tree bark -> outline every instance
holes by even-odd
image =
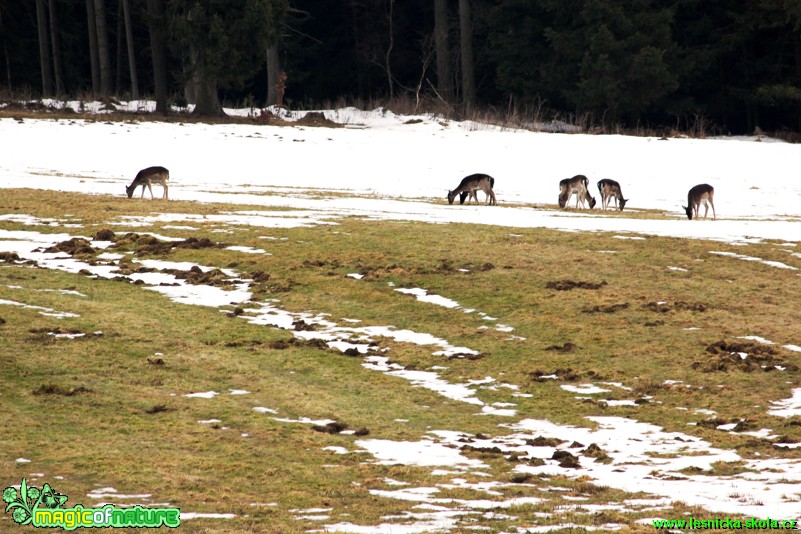
[[[437,89],[442,99],[449,103],[453,103],[453,73],[452,69],[450,48],[448,39],[449,35],[449,31],[447,7],[447,0],[434,0],[435,31],[434,29],[437,65]]]
[[[280,58],[277,43],[267,48],[266,55],[267,83],[267,92],[266,105],[270,106],[274,105],[279,106],[280,104],[277,99],[278,87],[280,80],[281,67],[280,64]]]
[[[100,96],[107,97],[111,94],[112,78],[112,72],[106,20],[105,0],[94,0],[96,26],[97,34],[99,63],[100,69]]]
[[[154,78],[154,88],[157,112],[166,114],[168,111],[167,94],[167,72],[166,47],[163,28],[164,12],[164,8],[162,0],[147,0],[147,4],[149,19],[149,26]]]
[[[65,94],[64,74],[61,50],[61,43],[57,12],[57,5],[56,0],[49,0],[50,30],[51,35],[52,55],[55,78],[56,92],[57,97]]]
[[[7,88],[8,93],[11,94],[12,90],[12,86],[11,65],[6,36],[3,19],[2,16],[2,12],[0,12],[0,32],[3,36],[3,47],[5,62],[5,69]]]
[[[42,86],[43,96],[53,96],[52,67],[48,34],[47,13],[44,0],[36,0],[37,22],[39,44],[40,60],[40,66],[42,78]]]
[[[220,104],[217,89],[217,82],[215,78],[207,74],[203,65],[195,65],[193,76],[196,101],[193,114],[201,116],[221,116],[225,115]]]
[[[115,75],[115,79],[113,91],[114,95],[119,95],[123,93],[122,89],[123,85],[122,74],[123,76],[123,52],[124,54],[123,41],[124,30],[123,23],[123,9],[121,0],[117,0],[117,22],[116,35],[117,39],[116,46],[116,60],[114,64]]]
[[[100,89],[100,72],[96,21],[94,5],[94,0],[86,0],[87,19],[89,40],[90,58],[92,85],[92,92],[93,96],[98,96]]]
[[[470,113],[475,107],[476,102],[475,85],[473,44],[472,42],[473,36],[472,18],[470,0],[459,0],[459,10],[461,41],[462,77],[462,98],[466,113]]]
[[[131,13],[130,0],[122,0],[125,24],[128,55],[128,61],[130,74],[131,90],[131,95],[132,99],[137,100],[139,99],[139,94],[137,73],[135,51],[131,18]]]
[[[385,68],[387,76],[388,88],[388,95],[391,100],[394,96],[392,75],[390,58],[394,45],[394,25],[393,21],[394,5],[394,0],[388,0],[389,4],[388,9],[388,23],[389,41],[385,56]]]
[[[192,90],[195,107],[193,111],[193,115],[206,116],[223,116],[224,114],[219,99],[217,89],[217,80],[207,72],[206,66],[201,55],[193,46],[190,51],[191,73],[191,79],[187,85],[186,90]]]

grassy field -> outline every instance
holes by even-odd
[[[168,213],[210,214],[247,208],[236,206],[141,200],[18,189],[2,191],[0,213],[64,219],[64,210],[79,229],[0,221],[0,229],[93,236],[100,230],[143,232],[265,249],[269,254],[248,254],[215,247],[158,252],[136,241],[119,239],[115,250],[134,258],[193,262],[254,276],[253,298],[293,312],[327,313],[330,320],[361,319],[360,326],[390,326],[429,334],[481,353],[468,359],[433,356],[434,348],[382,338],[378,344],[392,361],[410,370],[436,369],[442,379],[455,384],[492,377],[530,396],[514,398],[516,417],[477,416],[481,409],[363,366],[362,358],[295,337],[293,332],[245,322],[251,304],[219,308],[178,304],[142,286],[0,261],[0,299],[76,314],[58,319],[21,306],[0,305],[0,426],[0,481],[10,484],[47,482],[70,499],[68,505],[98,503],[86,494],[109,486],[126,495],[151,494],[144,503],[169,503],[185,512],[236,514],[230,519],[201,518],[181,522],[186,532],[301,532],[343,522],[374,526],[409,511],[415,503],[382,497],[370,490],[390,490],[388,478],[417,487],[440,487],[436,498],[501,500],[536,495],[542,502],[465,516],[454,533],[471,526],[499,531],[553,524],[601,525],[616,522],[635,532],[654,529],[634,522],[641,517],[711,517],[715,514],[675,503],[660,512],[591,508],[639,496],[564,475],[521,477],[510,460],[496,451],[462,450],[463,455],[488,463],[491,480],[469,471],[457,475],[468,482],[442,487],[449,480],[423,467],[380,465],[353,443],[362,438],[415,442],[435,429],[493,436],[509,431],[498,425],[526,418],[590,427],[587,416],[621,415],[702,438],[717,447],[736,450],[743,458],[801,458],[801,449],[777,449],[770,440],[716,429],[720,424],[741,422],[739,430],[768,429],[789,441],[801,441],[801,419],[769,416],[770,400],[787,399],[798,383],[801,355],[781,346],[801,343],[801,286],[797,272],[710,253],[730,252],[801,266],[785,245],[769,243],[740,246],[672,238],[616,239],[610,234],[343,219],[337,225],[285,230],[191,221],[196,230],[111,225],[121,217]],[[393,289],[400,287],[419,287],[491,316],[514,331],[501,331],[481,315],[420,302]],[[611,387],[604,399],[636,399],[638,406],[612,406],[606,401],[578,399],[559,385],[620,383],[632,390]],[[273,418],[336,420],[363,435],[323,432],[311,425],[278,421]],[[509,390],[485,388],[475,393],[483,403],[510,402]],[[487,480],[504,482],[492,498],[469,485]],[[15,526],[8,513],[0,517],[0,530],[11,532]],[[757,335],[777,343],[764,346],[739,337]],[[736,473],[737,464],[721,464],[714,475]],[[210,390],[221,394],[209,399],[183,396]],[[74,339],[51,336],[55,331],[88,334]],[[343,447],[352,452],[340,455],[325,447]],[[275,410],[277,415],[255,411],[256,406]]]

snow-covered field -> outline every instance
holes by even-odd
[[[774,267],[797,270],[789,260],[798,255],[797,243],[801,238],[801,183],[794,170],[801,159],[801,146],[754,138],[698,140],[535,133],[427,117],[398,117],[389,112],[327,111],[326,116],[344,127],[336,128],[36,120],[0,119],[0,132],[10,148],[0,162],[0,186],[121,195],[139,169],[159,164],[171,169],[170,199],[300,209],[262,213],[250,211],[207,216],[227,223],[283,227],[332,223],[343,216],[551,228],[569,231],[611,230],[626,239],[638,234],[710,239],[733,243],[767,239],[782,240],[789,253],[788,264],[765,262]],[[582,468],[578,474],[600,485],[649,493],[659,498],[652,503],[612,503],[610,510],[659,510],[673,499],[728,514],[801,516],[801,462],[793,460],[748,460],[748,473],[728,477],[676,476],[682,469],[743,460],[736,451],[718,449],[692,435],[673,433],[629,418],[595,418],[596,431],[525,418],[513,409],[520,387],[493,377],[461,384],[448,384],[433,370],[411,372],[392,365],[378,352],[366,356],[363,366],[430,389],[447,398],[477,406],[477,414],[501,418],[502,435],[486,440],[465,435],[453,429],[433,431],[416,442],[355,441],[360,451],[370,452],[378,462],[424,465],[448,477],[482,470],[485,466],[458,453],[460,442],[549,460],[557,447],[528,444],[537,435],[597,444],[611,456],[611,463],[601,464],[575,450]],[[321,338],[334,347],[368,353],[365,341],[383,338],[432,346],[432,354],[467,354],[470,350],[420,332],[336,324],[323,316],[289,311],[265,301],[242,316],[251,323],[289,329],[299,318],[319,329],[294,335]],[[344,523],[325,525],[328,531],[369,532],[420,532],[458,528],[457,516],[516,504],[436,499],[437,487],[405,488],[391,491],[371,490],[372,495],[418,503],[404,520],[377,527]],[[595,181],[606,177],[618,180],[630,202],[623,214],[555,209],[559,179],[585,173],[596,197]],[[114,255],[94,267],[33,252],[41,245],[70,237],[0,230],[0,250],[12,250],[47,267],[70,271],[91,268],[101,277],[115,276]],[[463,176],[480,171],[495,176],[498,207],[442,204],[446,194]],[[714,185],[718,221],[688,221],[681,208],[689,188],[704,181]],[[423,306],[438,305],[472,314],[449,295],[434,295],[421,288],[397,290],[415,296]],[[123,220],[127,226],[163,221],[187,229],[199,215],[155,214],[149,218]],[[161,291],[174,300],[189,304],[219,305],[178,285]],[[508,390],[510,402],[486,405],[476,397],[480,389]],[[788,400],[772,400],[777,418],[799,414],[797,395]],[[583,384],[575,393],[596,396],[624,384]],[[538,467],[518,466],[522,473],[573,473],[551,462]],[[643,209],[666,210],[669,218],[627,218]],[[50,222],[32,218],[26,222],[70,228],[67,205],[64,219]],[[494,322],[504,319],[485,317],[497,331],[514,332],[514,327]],[[237,290],[240,303],[250,298],[246,279]],[[25,221],[24,215],[0,213],[0,220]],[[762,261],[756,257],[711,251],[745,261]],[[157,291],[160,274],[155,273],[144,284]],[[491,495],[500,483],[490,481],[485,488],[473,488]],[[255,406],[255,411],[277,415],[276,409]],[[265,254],[264,250],[252,249],[239,252]],[[231,302],[232,296],[225,294],[219,303]]]
[[[690,139],[538,133],[465,122],[452,122],[428,116],[404,117],[387,112],[348,109],[324,112],[329,119],[344,126],[337,128],[112,122],[72,120],[0,120],[0,133],[9,147],[0,163],[0,187],[24,187],[121,195],[140,168],[160,164],[171,170],[170,198],[183,200],[226,201],[260,206],[304,208],[332,216],[360,215],[378,218],[490,224],[518,227],[546,227],[570,230],[600,230],[738,241],[749,239],[798,240],[801,235],[801,180],[796,176],[801,146],[755,138],[717,139]],[[624,215],[644,209],[666,210],[675,218],[650,220],[598,216],[598,209],[591,212],[555,211],[559,179],[578,174],[588,175],[592,194],[599,197],[595,183],[603,177],[618,180],[629,203]],[[480,171],[496,177],[497,208],[435,204],[466,175]],[[718,222],[688,222],[681,208],[690,187],[705,182],[714,185]]]

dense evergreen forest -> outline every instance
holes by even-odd
[[[368,105],[405,101],[425,109],[462,117],[479,110],[544,118],[560,118],[588,124],[689,130],[707,127],[726,133],[750,133],[756,130],[801,132],[801,2],[793,0],[140,0],[0,0],[0,93],[4,100],[41,97],[155,99],[163,112],[170,103],[196,103],[196,114],[222,114],[222,106],[258,106],[278,104],[294,108],[353,103]]]

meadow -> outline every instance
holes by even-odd
[[[3,221],[5,232],[67,233],[89,237],[110,228],[122,273],[143,269],[134,262],[156,259],[234,270],[249,281],[252,300],[225,307],[180,304],[123,277],[117,280],[44,268],[7,257],[1,265],[2,368],[3,481],[47,480],[74,503],[169,504],[187,512],[231,515],[181,521],[188,532],[295,532],[373,525],[371,532],[422,532],[485,527],[498,532],[535,532],[536,526],[620,526],[638,531],[653,529],[636,521],[656,517],[715,517],[717,512],[683,500],[679,484],[673,497],[620,489],[583,465],[622,462],[612,449],[593,453],[546,433],[531,432],[529,453],[501,449],[502,438],[521,435],[513,424],[525,418],[590,429],[599,427],[589,417],[632,419],[696,438],[739,457],[706,465],[713,452],[689,451],[685,469],[647,467],[651,477],[671,480],[722,479],[735,488],[725,499],[772,517],[801,505],[797,492],[766,503],[759,494],[737,494],[737,482],[761,471],[760,462],[787,462],[787,472],[759,487],[798,481],[799,450],[776,445],[801,441],[801,418],[770,416],[771,401],[788,398],[797,382],[799,354],[783,346],[801,339],[797,272],[711,253],[712,249],[787,263],[798,261],[775,242],[735,246],[676,238],[617,239],[607,234],[463,225],[341,219],[336,225],[269,229],[192,221],[192,229],[165,228],[166,222],[126,229],[120,218],[159,213],[234,213],[240,206],[154,201],[31,190],[3,190],[4,212],[31,215],[27,222]],[[332,323],[382,326],[428,334],[477,353],[435,357],[430,346],[377,335],[365,351],[341,349],[300,333],[316,330],[312,318],[281,329],[247,321],[259,301],[294,313],[323,314]],[[395,370],[436,372],[442,382],[470,387],[469,403],[369,366],[369,354],[385,355]],[[417,464],[370,453],[369,441],[398,449],[409,443],[443,445],[458,457]],[[154,248],[152,240],[124,238],[130,231],[214,242],[207,248]],[[458,301],[458,309],[439,306],[397,291],[414,287]],[[91,265],[101,263],[98,249],[69,255]],[[561,468],[557,449],[573,455],[578,464]],[[62,318],[8,301],[74,314]],[[256,254],[219,248],[218,243],[265,251]],[[59,207],[70,205],[70,227],[65,229]],[[459,432],[460,441],[450,442],[436,431]],[[510,415],[486,413],[489,406],[512,411]],[[742,339],[757,334],[775,345]],[[495,440],[494,445],[470,445],[474,440]],[[678,451],[652,457],[679,458]],[[216,391],[210,399],[190,395]]]
[[[226,149],[245,143],[243,168],[254,169],[264,152],[252,151],[255,126],[175,125],[108,123],[66,125],[49,123],[75,133],[36,161],[14,152],[0,173],[0,419],[0,479],[8,486],[47,483],[69,499],[66,506],[179,507],[186,532],[578,532],[588,530],[654,531],[653,519],[744,517],[796,519],[801,515],[801,408],[798,397],[801,350],[801,262],[791,198],[756,188],[746,172],[718,183],[718,221],[687,221],[663,194],[640,183],[628,188],[640,193],[623,212],[556,210],[556,186],[539,197],[529,182],[497,181],[498,206],[448,206],[443,194],[465,171],[416,191],[402,184],[415,158],[399,158],[380,186],[369,187],[369,169],[333,166],[331,173],[353,179],[329,190],[316,168],[333,165],[327,158],[289,159],[294,182],[282,172],[220,174],[217,160],[171,167],[170,200],[126,199],[122,191],[134,174],[109,172],[116,157],[132,162],[137,154],[102,154],[92,163],[68,156],[88,130],[161,145],[165,139],[212,139]],[[267,149],[350,143],[369,128],[337,129],[283,126],[261,131]],[[21,136],[45,135],[40,123],[25,117],[23,127],[0,121]],[[761,143],[759,150],[790,156],[790,146]],[[502,142],[532,140],[521,133],[495,132]],[[16,529],[10,513],[0,514],[0,531]],[[461,126],[449,125],[458,137],[470,137]],[[547,140],[567,144],[571,135]]]

